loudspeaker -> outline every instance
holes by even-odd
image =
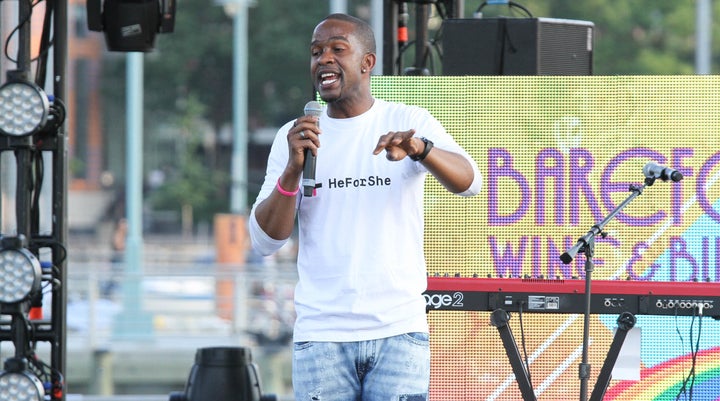
[[[588,21],[541,18],[482,18],[478,19],[444,19],[442,30],[443,66],[443,75],[592,75],[593,23]]]

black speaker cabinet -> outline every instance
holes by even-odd
[[[544,18],[482,18],[478,19],[446,19],[443,23],[442,39],[443,57],[443,75],[592,75],[593,22],[585,21]]]

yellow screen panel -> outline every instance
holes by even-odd
[[[468,199],[449,194],[430,176],[427,181],[425,246],[429,275],[506,278],[535,277],[566,279],[585,277],[585,256],[579,253],[567,266],[558,257],[623,203],[638,187],[643,190],[603,227],[604,237],[595,238],[593,279],[651,282],[686,281],[720,282],[720,186],[717,182],[720,172],[720,76],[524,77],[373,77],[375,97],[427,107],[475,160],[483,176],[482,194]],[[694,360],[693,400],[716,400],[720,383],[720,330],[716,321],[688,316],[638,316],[636,327],[642,331],[640,381],[612,380],[604,400],[673,400],[688,388],[688,374]],[[431,311],[432,374],[430,395],[433,400],[485,399],[518,400],[522,398],[497,331],[489,322],[489,312]],[[579,390],[578,368],[583,331],[582,315],[525,313],[522,327],[516,315],[509,323],[519,342],[522,332],[530,362],[531,378],[539,400],[578,399]],[[593,369],[588,385],[592,389],[612,340],[617,315],[591,315],[589,361]],[[685,175],[678,183],[657,180],[644,187],[643,167],[649,163],[670,167]]]

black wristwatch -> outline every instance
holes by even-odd
[[[420,154],[416,155],[412,155],[411,154],[410,159],[414,161],[421,161],[425,159],[427,155],[433,147],[434,143],[430,140],[424,137],[419,138],[424,142],[425,146],[423,151]]]

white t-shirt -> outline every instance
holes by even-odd
[[[473,195],[479,191],[481,179],[475,163],[426,109],[376,99],[371,109],[360,116],[344,119],[329,118],[324,109],[319,122],[322,131],[316,165],[316,182],[321,185],[314,197],[298,197],[297,209],[299,237],[298,269],[299,279],[295,293],[296,320],[293,341],[360,341],[387,337],[409,332],[427,332],[426,305],[422,294],[426,288],[427,276],[423,246],[423,190],[426,171],[422,164],[407,158],[397,162],[388,161],[384,151],[378,155],[372,155],[380,136],[392,131],[416,130],[415,136],[423,136],[433,141],[436,147],[465,155],[475,168],[475,183],[463,195]],[[265,181],[251,213],[249,226],[253,247],[262,254],[271,254],[285,242],[272,239],[260,229],[254,214],[255,207],[271,193],[288,160],[287,132],[292,127],[291,121],[279,130],[271,149]]]

